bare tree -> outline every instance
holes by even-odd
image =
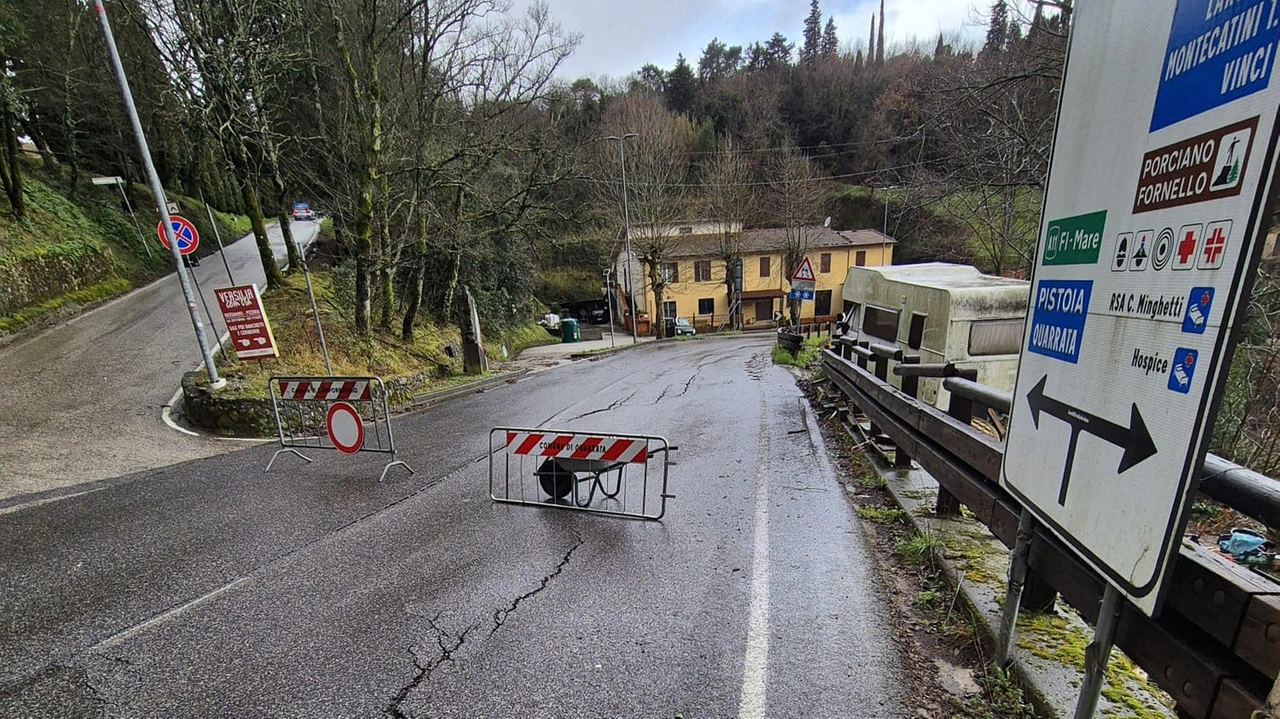
[[[733,308],[734,294],[733,268],[742,258],[741,230],[746,226],[752,213],[754,197],[749,164],[731,139],[726,139],[719,146],[709,163],[705,166],[703,180],[704,185],[703,206],[708,218],[717,223],[717,256],[725,265],[725,285],[728,301],[730,324],[735,327],[741,310]]]
[[[688,118],[670,113],[658,97],[650,93],[634,93],[615,102],[605,114],[602,124],[605,131],[620,136],[630,133],[638,135],[627,146],[627,184],[632,248],[643,267],[655,301],[654,315],[661,312],[665,290],[672,280],[668,267],[675,234],[672,225],[685,210],[684,182],[689,170],[690,156],[695,130]],[[621,218],[623,202],[620,159],[613,146],[601,144],[596,147],[596,187],[603,203],[616,208]],[[654,333],[661,334],[661,322],[654,322]]]
[[[766,203],[772,221],[778,223],[783,231],[782,253],[785,276],[790,277],[799,267],[808,252],[811,233],[817,223],[824,197],[822,183],[825,178],[810,160],[794,148],[777,154],[771,163],[769,192]],[[799,300],[790,300],[788,306],[791,325],[799,325],[801,305]]]

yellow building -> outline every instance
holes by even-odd
[[[684,317],[701,330],[716,329],[729,325],[732,297],[726,278],[726,265],[721,253],[722,239],[717,222],[700,222],[675,225],[664,233],[670,244],[669,259],[663,271],[668,280],[660,312],[654,312],[654,295],[646,274],[637,258],[632,258],[631,273],[641,317]],[[841,312],[841,290],[849,267],[891,265],[894,240],[873,229],[838,231],[819,226],[804,228],[808,256],[816,277],[815,300],[801,303],[801,322],[826,321]],[[744,329],[774,327],[776,312],[785,315],[790,273],[795,269],[782,266],[786,232],[782,229],[740,230],[737,244],[743,264],[741,315]],[[627,273],[625,252],[618,259],[617,275],[625,281]]]

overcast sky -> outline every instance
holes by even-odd
[[[714,37],[730,46],[766,41],[776,30],[798,46],[801,42],[804,19],[809,10],[809,0],[548,0],[553,18],[567,30],[582,34],[581,44],[559,75],[568,80],[586,75],[622,78],[649,61],[670,70],[680,52],[695,66],[703,48]],[[975,40],[986,33],[981,24],[990,0],[886,0],[886,41],[889,46],[917,37],[931,49],[939,31],[949,33],[958,31]],[[824,19],[833,14],[842,46],[866,45],[871,15],[879,12],[879,0],[819,0]],[[519,0],[517,6],[527,5],[529,0]]]

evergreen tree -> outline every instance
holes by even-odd
[[[668,108],[673,112],[681,114],[691,114],[694,107],[696,91],[694,73],[682,54],[679,54],[675,68],[667,75],[666,90],[666,97]]]
[[[867,53],[866,62],[867,66],[871,66],[875,64],[876,50],[876,17],[874,13],[871,17],[871,26],[869,38],[869,48]]]
[[[880,23],[878,39],[876,50],[876,64],[883,67],[885,60],[885,28],[886,22],[884,0],[881,0],[880,11]]]
[[[811,65],[817,60],[821,52],[822,34],[822,17],[818,0],[811,0],[809,13],[804,22],[803,43],[801,54],[801,60],[804,64]]]
[[[838,52],[838,43],[837,32],[833,17],[829,17],[825,26],[822,39],[821,50],[822,56],[826,58],[832,58],[836,56]]]
[[[858,49],[855,56],[854,65],[854,70],[858,70],[862,69],[864,61],[863,58],[863,53],[861,49]]]
[[[781,33],[775,32],[765,46],[765,53],[767,60],[767,66],[770,68],[780,67],[789,65],[791,62],[794,45],[788,41]]]
[[[994,0],[991,8],[989,26],[983,51],[984,54],[1003,52],[1007,48],[1009,24],[1009,12],[1005,0]]]

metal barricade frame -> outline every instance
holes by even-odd
[[[667,499],[675,497],[668,490],[669,468],[673,463],[670,453],[678,449],[661,436],[542,428],[498,427],[490,430],[488,459],[490,499],[498,503],[566,509],[619,517],[656,521],[665,515]],[[639,511],[628,511],[627,486],[627,469],[637,465],[643,466],[639,483]],[[657,494],[651,492],[650,464],[656,464],[661,475],[652,482]],[[529,477],[535,486],[531,496],[525,490]],[[537,467],[525,477],[525,461]],[[656,506],[656,513],[650,513],[650,495]],[[512,466],[514,458],[519,458],[514,476]],[[498,454],[502,457],[501,474],[497,460]],[[516,485],[516,496],[512,491],[513,480]]]
[[[263,471],[268,473],[281,454],[292,454],[310,463],[312,459],[303,454],[300,449],[327,449],[351,454],[364,452],[390,454],[390,460],[384,465],[378,481],[382,482],[392,467],[403,466],[411,475],[417,473],[406,463],[398,459],[388,404],[388,394],[384,383],[377,377],[330,377],[274,376],[269,378],[268,387],[280,448],[273,455]],[[361,423],[361,443],[354,451],[343,450],[333,444],[328,435],[326,409],[344,402],[356,410]],[[374,441],[373,447],[367,442],[370,436]],[[373,432],[363,431],[368,425]]]

